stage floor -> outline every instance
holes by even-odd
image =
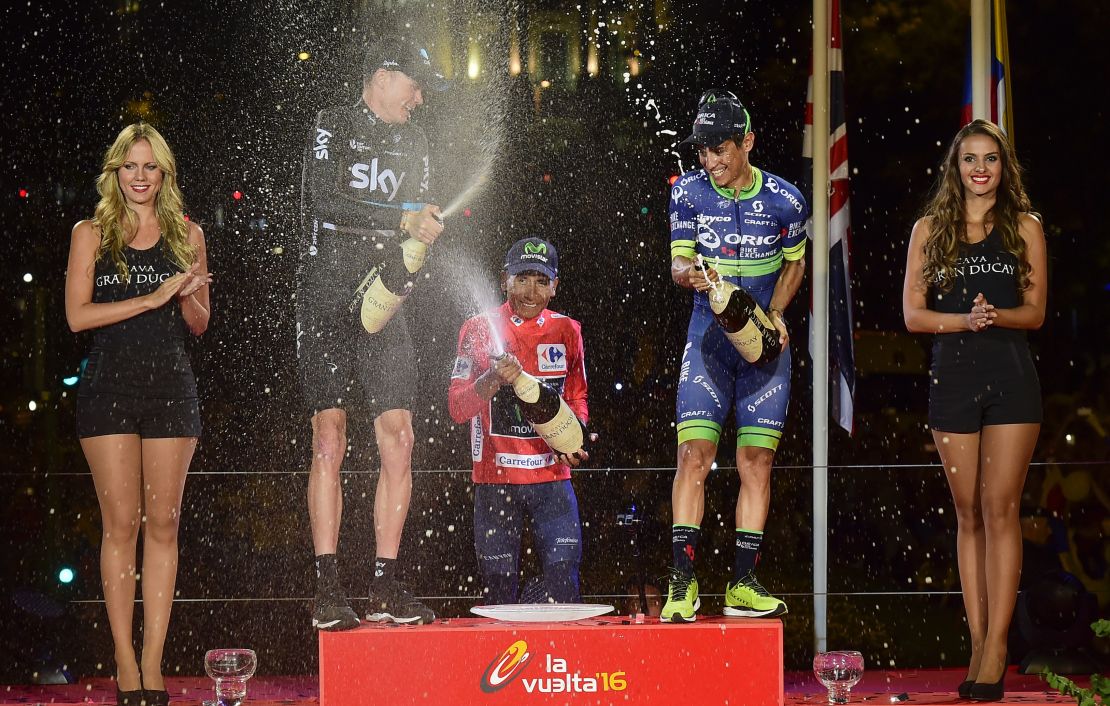
[[[869,671],[852,693],[852,703],[871,704],[905,703],[926,705],[972,703],[961,701],[955,694],[955,688],[965,675],[961,669],[918,669],[911,670]],[[114,682],[105,678],[82,680],[78,684],[45,686],[23,685],[0,686],[0,706],[23,704],[49,704],[57,706],[71,706],[95,704],[114,704]],[[250,682],[247,705],[252,706],[314,706],[318,704],[318,682],[316,676],[258,676]],[[1020,675],[1012,670],[1007,679],[1008,694],[1004,703],[1031,705],[1075,704],[1075,700],[1047,692],[1045,683],[1039,677]],[[828,703],[825,694],[809,672],[785,672],[785,705]],[[166,680],[173,702],[176,706],[198,706],[203,699],[212,697],[212,681],[203,677],[179,677]],[[909,700],[898,702],[891,699],[907,693]],[[1077,683],[1087,687],[1087,678],[1076,678]]]

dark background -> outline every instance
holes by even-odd
[[[635,502],[643,519],[644,569],[653,581],[667,570],[675,381],[690,297],[669,282],[666,213],[669,177],[679,172],[673,144],[686,135],[699,93],[721,85],[736,91],[754,115],[755,164],[798,183],[810,35],[808,3],[636,3],[618,12],[596,2],[448,3],[364,2],[151,2],[147,0],[72,1],[0,9],[9,42],[0,60],[0,446],[0,614],[27,638],[0,649],[0,680],[25,681],[64,665],[72,676],[111,673],[109,638],[98,583],[99,520],[91,480],[73,432],[73,390],[62,379],[75,374],[88,341],[67,331],[62,283],[71,226],[92,214],[101,156],[120,128],[141,118],[155,124],[175,149],[189,216],[204,226],[214,278],[212,326],[191,350],[201,389],[205,429],[183,502],[181,570],[165,673],[198,673],[204,649],[233,643],[258,649],[263,672],[314,672],[316,643],[308,627],[311,548],[304,502],[310,435],[296,387],[292,311],[302,148],[317,109],[357,99],[361,48],[370,37],[392,31],[415,35],[452,68],[453,89],[430,97],[415,119],[428,131],[442,204],[473,182],[482,146],[496,154],[486,185],[449,223],[425,281],[406,307],[417,341],[422,382],[416,411],[415,495],[402,549],[405,579],[443,615],[463,615],[481,592],[471,545],[467,428],[453,425],[444,408],[458,326],[475,308],[461,293],[462,259],[478,263],[492,287],[501,253],[523,234],[542,234],[561,248],[561,285],[553,307],[583,322],[591,391],[591,428],[602,435],[590,469],[575,477],[587,536],[582,590],[593,599],[619,602],[638,566],[615,515]],[[960,124],[968,16],[962,0],[915,2],[845,2],[844,24],[858,388],[855,435],[830,430],[830,646],[862,648],[873,666],[958,664],[967,654],[954,560],[954,515],[925,426],[927,339],[905,335],[899,306],[907,235],[927,195],[944,148]],[[1035,207],[1045,218],[1050,260],[1049,313],[1044,327],[1030,337],[1045,394],[1046,420],[1025,496],[1026,575],[1066,567],[1105,603],[1110,594],[1106,558],[1107,361],[1110,246],[1104,218],[1107,99],[1099,77],[1108,63],[1108,12],[1102,3],[1031,0],[1008,7],[1015,141]],[[790,418],[781,448],[761,578],[791,604],[786,633],[788,667],[805,668],[812,651],[810,363],[805,352],[808,290],[789,308],[795,369]],[[340,565],[352,596],[365,596],[373,545],[370,517],[376,462],[369,425],[351,427]],[[727,575],[736,479],[727,435],[709,491],[700,572],[706,593],[720,593]],[[599,75],[574,70],[573,39],[587,37],[590,7],[609,20],[598,34]],[[534,71],[511,76],[507,61],[515,32],[523,55],[537,51]],[[468,44],[485,56],[480,78],[465,77]],[[77,572],[69,585],[56,579],[62,566]]]

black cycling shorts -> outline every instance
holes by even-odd
[[[77,397],[76,408],[77,433],[80,438],[119,434],[134,434],[146,439],[200,437],[202,428],[198,401],[196,397],[187,398],[165,399],[131,396],[108,393],[98,393],[90,395]]]
[[[357,312],[317,316],[309,307],[299,306],[297,328],[297,357],[303,403],[312,416],[325,409],[345,409],[354,408],[367,411],[374,417],[393,409],[411,410],[416,386],[415,354],[407,325],[404,305],[381,331],[372,335],[362,328]]]
[[[1038,376],[1027,346],[1024,342],[1011,342],[989,357],[989,365],[965,365],[935,364],[930,373],[930,390],[928,420],[931,430],[955,433],[974,433],[989,425],[1029,423],[1041,423],[1043,419],[1041,393]]]

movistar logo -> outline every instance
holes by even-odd
[[[524,252],[527,254],[540,254],[547,255],[547,247],[545,243],[534,244],[530,242],[526,242],[524,245]]]

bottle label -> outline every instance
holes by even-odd
[[[726,335],[745,361],[753,363],[759,360],[763,353],[763,335],[759,328],[754,321],[750,321],[738,331],[730,333],[726,331]]]
[[[566,402],[560,399],[560,407],[555,417],[546,423],[533,423],[534,428],[544,440],[554,451],[564,454],[571,454],[579,450],[583,447],[584,440],[581,423],[570,409]]]
[[[513,383],[514,390],[517,396],[523,401],[527,403],[534,403],[538,401],[540,396],[540,384],[539,380],[531,375],[522,372]]]
[[[406,297],[394,294],[387,289],[380,277],[376,277],[363,295],[360,316],[361,322],[366,331],[370,333],[376,333],[381,331],[400,307]]]

